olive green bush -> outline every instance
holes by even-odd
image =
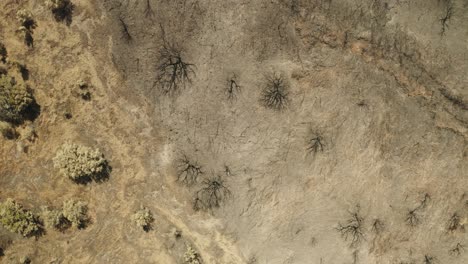
[[[61,230],[66,229],[69,225],[70,222],[66,219],[61,210],[54,209],[50,209],[46,207],[43,207],[42,210],[42,215],[41,215],[44,222],[45,227],[48,228],[52,228]]]
[[[143,228],[146,232],[150,230],[151,229],[151,225],[154,220],[154,219],[150,210],[144,207],[141,208],[141,209],[136,212],[132,215],[132,219],[136,224],[139,227]]]
[[[69,221],[73,227],[76,227],[80,229],[85,228],[88,222],[89,222],[89,218],[87,214],[88,208],[87,203],[80,201],[72,199],[68,200],[63,203],[62,213],[65,218]]]
[[[57,152],[53,160],[55,168],[59,169],[60,173],[64,176],[78,183],[86,183],[92,180],[99,181],[105,180],[107,178],[109,170],[108,163],[101,152],[97,149],[93,149],[85,146],[71,143],[64,143]]]
[[[184,262],[188,264],[202,264],[202,260],[197,251],[196,251],[190,246],[188,246],[186,251],[184,255]]]
[[[14,78],[7,75],[2,75],[0,78],[0,120],[17,123],[22,121],[25,119],[26,113],[29,107],[33,106],[35,102],[34,98],[30,90],[23,84],[17,83]]]
[[[17,134],[14,128],[10,123],[2,121],[0,121],[0,135],[1,135],[5,138],[10,139],[15,139]]]
[[[20,234],[27,237],[37,234],[41,229],[38,219],[34,214],[29,211],[25,210],[22,206],[12,199],[8,199],[0,204],[0,222],[3,227],[12,232]]]

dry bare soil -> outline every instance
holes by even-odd
[[[1,0],[0,5],[0,41],[8,50],[8,58],[26,65],[29,77],[14,73],[33,89],[40,111],[38,118],[15,127],[20,136],[12,140],[0,138],[0,201],[13,198],[35,213],[43,206],[59,207],[65,199],[76,198],[88,202],[91,222],[84,230],[70,229],[63,232],[47,229],[40,237],[23,238],[0,227],[0,263],[18,263],[21,257],[28,256],[33,263],[185,263],[183,255],[188,244],[198,251],[204,263],[295,264],[339,264],[344,263],[397,264],[424,263],[457,264],[468,263],[468,52],[468,2],[464,0],[180,0],[72,0],[74,7],[70,23],[56,21],[42,0]],[[57,149],[67,141],[100,148],[113,167],[109,179],[103,183],[76,184],[59,174],[52,161]],[[174,47],[192,70],[174,92],[164,93],[164,83],[158,82],[165,46]],[[194,196],[207,179],[220,176],[231,195],[218,207],[197,211],[193,209]],[[19,32],[16,12],[22,8],[31,11],[37,23],[32,35],[34,41],[31,47],[26,46]],[[278,109],[271,109],[264,100],[269,81],[276,76],[282,79],[284,99]],[[196,182],[189,186],[177,180],[181,160],[185,155],[201,172]],[[144,205],[152,211],[155,219],[152,230],[145,232],[131,222],[131,214]],[[78,84],[82,79],[88,84],[90,100],[83,100]]]

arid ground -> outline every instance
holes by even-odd
[[[461,0],[72,0],[73,9],[68,20],[57,20],[42,0],[0,0],[0,40],[8,52],[8,60],[22,63],[28,74],[10,71],[32,89],[40,110],[35,119],[16,125],[17,138],[0,138],[0,202],[11,197],[35,213],[43,206],[58,207],[69,197],[88,202],[91,221],[85,229],[47,230],[40,236],[25,238],[0,227],[0,263],[18,263],[25,255],[34,263],[185,263],[184,254],[189,245],[197,251],[203,263],[230,264],[468,264],[468,1]],[[65,141],[100,148],[112,168],[108,181],[77,184],[59,174],[53,163],[56,151]],[[177,51],[190,70],[168,94],[160,78],[164,52],[168,47]],[[217,176],[230,192],[215,206],[198,210],[194,206],[196,193]],[[16,16],[20,9],[30,10],[38,26],[32,32],[33,44],[25,45]],[[143,205],[151,210],[155,219],[152,228],[147,233],[132,222],[131,215]],[[264,100],[272,80],[281,80],[284,100],[276,107]],[[193,163],[200,173],[192,185],[180,181],[180,163],[185,160]],[[79,85],[85,81],[87,98]]]

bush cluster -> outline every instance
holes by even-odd
[[[186,251],[184,255],[184,262],[188,264],[202,264],[202,260],[197,251],[196,251],[190,246],[188,246]]]
[[[63,203],[62,212],[64,218],[68,220],[71,224],[73,226],[79,228],[84,228],[89,221],[89,218],[87,214],[88,208],[87,203],[80,201],[72,199],[71,199],[69,200],[68,200]]]
[[[39,224],[37,216],[30,212],[24,209],[21,204],[18,203],[12,199],[8,199],[0,204],[0,222],[3,227],[12,232],[20,234],[24,236],[24,237],[28,237],[38,233],[41,228]]]
[[[0,120],[16,123],[24,120],[28,108],[32,106],[35,101],[33,96],[30,90],[23,84],[17,83],[16,80],[8,75],[0,75]]]
[[[132,219],[136,224],[137,226],[142,228],[146,231],[149,231],[151,228],[151,224],[154,220],[153,216],[150,210],[144,207],[143,207],[132,215]]]
[[[59,169],[62,175],[69,178],[78,183],[85,183],[91,180],[100,181],[107,177],[108,169],[107,161],[98,149],[94,149],[84,146],[71,143],[64,143],[57,152],[55,157],[53,160],[55,168]]]

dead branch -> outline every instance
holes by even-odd
[[[288,102],[288,93],[287,91],[288,87],[284,80],[282,76],[275,74],[266,77],[266,83],[261,96],[261,101],[265,107],[278,111],[283,110],[287,106]]]
[[[123,19],[124,18],[119,17],[120,24],[122,28],[122,34],[124,38],[127,42],[130,42],[132,40],[132,36],[129,31],[128,25],[126,23]]]
[[[351,217],[349,218],[345,224],[343,224],[339,223],[339,225],[336,229],[342,236],[347,242],[350,238],[350,246],[352,247],[357,245],[361,242],[364,237],[364,235],[362,229],[362,224],[364,219],[359,215],[359,206],[356,211],[352,212],[350,212]]]
[[[226,186],[223,180],[219,175],[203,181],[203,186],[200,190],[196,192],[193,205],[194,210],[209,210],[220,207],[220,206],[225,200],[231,196],[231,191]]]
[[[419,224],[420,223],[420,219],[418,213],[421,210],[425,208],[430,198],[430,197],[426,192],[423,199],[418,206],[413,209],[408,211],[406,218],[406,223],[412,227],[413,227]]]
[[[195,74],[194,69],[194,64],[189,63],[185,62],[181,55],[181,51],[173,46],[165,43],[163,47],[160,52],[160,63],[158,66],[158,73],[156,77],[156,81],[159,85],[164,94],[173,94],[178,91],[181,86],[185,89],[186,83],[191,83],[191,75]]]
[[[324,148],[323,138],[320,134],[316,133],[314,133],[314,134],[308,142],[307,151],[311,154],[315,154],[319,152],[323,152]]]
[[[449,254],[453,256],[460,256],[463,251],[465,251],[465,247],[461,243],[457,243],[455,247],[449,250]]]
[[[226,90],[227,96],[229,100],[233,100],[237,98],[237,94],[241,91],[241,87],[238,83],[238,77],[234,74],[229,78],[227,80],[227,88]]]
[[[182,155],[184,156],[178,161],[177,170],[177,180],[187,185],[191,185],[197,182],[199,176],[203,174],[202,169],[203,168],[196,163],[197,162],[192,162],[186,155]]]
[[[445,0],[445,10],[444,14],[439,20],[441,24],[441,30],[440,35],[443,36],[445,35],[446,31],[448,28],[449,27],[448,24],[454,13],[453,4],[451,0]]]

